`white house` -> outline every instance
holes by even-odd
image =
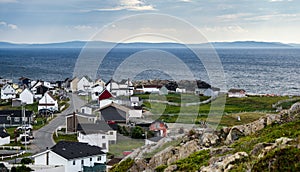
[[[176,93],[186,93],[186,89],[184,88],[176,88]]]
[[[90,145],[95,146],[101,147],[102,151],[104,152],[108,152],[109,150],[109,142],[107,136],[107,134],[101,131],[96,131],[93,133],[79,132],[77,138],[79,142],[86,143]]]
[[[25,88],[20,94],[19,101],[20,99],[22,103],[31,104],[33,104],[34,100],[34,94],[27,88]]]
[[[213,97],[218,96],[218,95],[220,91],[220,89],[218,88],[210,88],[206,89],[203,93],[204,97],[205,96]]]
[[[235,97],[239,98],[246,97],[246,91],[243,89],[230,89],[228,92],[228,97]]]
[[[73,92],[79,91],[78,90],[78,84],[79,78],[75,77],[70,81],[70,91]]]
[[[163,86],[155,85],[143,85],[142,88],[144,93],[159,93],[159,92],[162,87]]]
[[[96,84],[92,86],[91,89],[91,99],[93,100],[97,100],[100,94],[104,89],[104,87],[103,86],[99,84]]]
[[[7,132],[1,131],[0,132],[0,145],[3,145],[11,143],[10,142],[10,136]]]
[[[15,90],[11,85],[7,84],[1,88],[1,99],[3,100],[12,99],[16,98],[16,92]]]
[[[60,166],[60,165],[64,166],[64,172],[76,172],[81,171],[100,169],[104,171],[106,167],[105,165],[106,159],[106,155],[100,147],[88,145],[87,143],[61,141],[49,149],[45,151],[35,155],[33,155],[34,159],[34,165],[41,165]]]
[[[38,110],[42,109],[46,109],[58,111],[58,103],[57,101],[49,91],[45,93],[43,97],[39,100]]]
[[[78,81],[77,86],[78,91],[80,90],[86,92],[92,91],[91,90],[91,88],[93,84],[93,82],[89,77],[85,76],[84,76]]]
[[[104,152],[108,152],[109,150],[109,144],[115,144],[117,141],[117,132],[108,126],[108,125],[105,121],[97,120],[96,123],[83,123],[79,124],[77,129],[78,133],[78,137],[77,138],[79,142],[82,142],[101,147]]]
[[[115,81],[111,79],[111,80],[107,82],[105,86],[107,87],[105,88],[113,94],[113,95],[118,96],[128,96],[133,95],[134,91],[133,93],[134,88],[132,83],[130,82],[132,81],[126,80],[127,81],[122,81],[119,83],[118,83]]]

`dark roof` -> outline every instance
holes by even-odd
[[[79,115],[87,118],[92,117],[96,117],[94,116],[96,115],[83,113],[77,112],[76,111],[75,115]],[[66,115],[68,117],[73,116],[73,113]]]
[[[147,139],[153,142],[157,142],[163,138],[164,137],[151,137],[153,138],[149,138]]]
[[[231,89],[227,92],[235,93],[242,92],[247,92],[243,89]]]
[[[10,136],[8,133],[1,131],[0,132],[0,137],[3,138]]]
[[[111,160],[107,162],[107,166],[108,165],[112,166],[118,163],[123,159],[121,158],[112,158]]]
[[[105,154],[101,149],[101,148],[97,146],[93,146],[86,144],[88,143],[74,142],[65,141],[61,141],[59,142],[51,148],[52,151],[68,160],[73,159],[79,158]]]
[[[103,117],[105,121],[110,121],[108,120],[115,121],[126,121],[126,112],[117,108],[112,106],[107,106],[109,107],[106,107],[100,110],[101,112],[102,119]]]
[[[105,121],[98,120],[96,123],[84,123],[80,124],[79,122],[77,129],[77,130],[82,132],[83,134],[87,134],[98,133],[102,131],[103,132],[105,132],[113,130]]]
[[[8,116],[10,115],[12,117],[20,117],[24,116],[22,114],[22,110],[0,110],[0,116]],[[27,117],[31,117],[33,115],[33,111],[25,111],[25,116]]]

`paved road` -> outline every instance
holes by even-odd
[[[53,134],[58,127],[61,126],[65,125],[65,116],[75,111],[85,104],[86,102],[81,99],[76,95],[75,94],[71,94],[69,95],[71,99],[69,108],[59,114],[55,114],[58,116],[55,119],[51,120],[51,122],[38,130],[33,132],[34,138],[35,138],[30,146],[31,150],[30,152],[35,153],[40,152],[55,145],[54,141],[52,137]]]

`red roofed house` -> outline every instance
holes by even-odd
[[[154,132],[154,135],[157,137],[166,137],[167,135],[168,126],[163,122],[159,120],[155,120],[157,121],[152,122],[150,126],[149,125],[149,130]]]
[[[112,96],[112,95],[108,90],[104,89],[99,95],[98,101],[100,102],[101,100],[108,99],[114,96]]]

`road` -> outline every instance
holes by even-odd
[[[56,129],[60,126],[64,126],[65,124],[65,116],[72,113],[78,109],[86,103],[85,101],[80,98],[75,94],[69,94],[70,98],[70,106],[66,110],[61,113],[57,114],[56,113],[57,117],[50,121],[51,122],[38,130],[33,132],[34,138],[31,145],[30,146],[30,152],[35,153],[40,152],[47,149],[47,147],[50,148],[55,145],[55,143],[52,136]]]

